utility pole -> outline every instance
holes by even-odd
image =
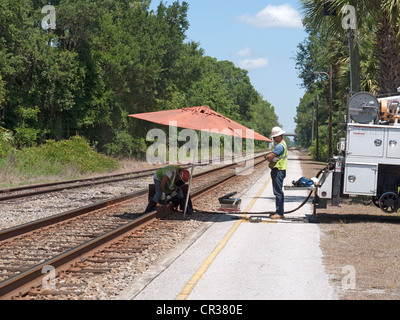
[[[357,29],[349,29],[348,32],[349,47],[350,67],[351,87],[351,91],[350,95],[352,95],[354,91],[355,92],[357,93],[361,91],[360,78],[360,64],[359,49],[357,37],[356,38]]]
[[[315,105],[313,102],[312,117],[312,126],[311,141],[312,142],[314,141],[314,137],[315,125],[315,121],[314,117],[315,111]]]
[[[329,159],[332,158],[333,153],[332,152],[332,117],[333,107],[332,88],[332,80],[333,72],[332,65],[330,65],[329,78],[329,144],[328,157]]]
[[[317,94],[315,103],[316,109],[316,161],[319,161],[319,110],[318,112],[319,104],[319,94],[318,96]]]

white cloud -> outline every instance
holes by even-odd
[[[267,67],[269,62],[268,59],[264,58],[258,58],[254,59],[246,59],[239,62],[239,66],[240,68],[248,70],[253,69],[261,69]]]
[[[247,57],[251,55],[252,53],[252,49],[249,47],[247,47],[237,52],[236,55],[240,57]]]
[[[239,20],[250,25],[263,28],[275,27],[294,28],[301,28],[303,27],[300,13],[288,4],[284,4],[277,6],[269,5],[254,16],[246,14],[242,16],[238,17]]]

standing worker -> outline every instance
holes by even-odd
[[[185,201],[185,197],[181,188],[185,183],[189,181],[190,175],[189,171],[178,166],[174,165],[170,165],[156,171],[153,177],[154,182],[155,186],[155,193],[153,197],[147,207],[145,213],[153,211],[156,207],[159,200],[163,202],[167,200],[171,200],[176,206],[179,205],[181,210],[184,211]],[[187,210],[188,215],[193,213],[192,204],[190,198],[189,199]]]
[[[271,132],[271,137],[277,144],[273,152],[267,155],[267,159],[270,163],[269,166],[271,170],[271,176],[274,194],[276,198],[276,209],[275,214],[271,214],[270,217],[272,219],[284,219],[284,200],[283,185],[283,181],[286,176],[287,164],[288,156],[288,152],[286,143],[283,138],[284,131],[279,127],[274,127]]]

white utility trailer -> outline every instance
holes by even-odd
[[[361,195],[371,197],[374,203],[384,211],[390,213],[396,213],[400,206],[400,200],[399,196],[400,184],[400,96],[395,96],[378,99],[370,93],[362,92],[351,97],[349,101],[346,129],[345,127],[346,137],[338,143],[339,156],[329,161],[327,168],[322,173],[316,186],[314,203],[316,208],[325,208],[327,200],[331,200],[333,205],[338,205],[341,197],[345,195]]]

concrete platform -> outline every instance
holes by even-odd
[[[242,197],[242,210],[247,212],[247,216],[258,216],[262,223],[252,223],[235,215],[221,215],[217,221],[202,230],[173,251],[163,261],[154,266],[134,282],[120,295],[117,299],[154,300],[245,300],[320,299],[324,300],[337,299],[330,285],[322,263],[322,253],[319,246],[320,231],[317,225],[287,220],[271,221],[264,212],[276,209],[268,169]],[[286,191],[285,196],[285,212],[297,207],[308,196],[308,191]],[[293,153],[289,153],[289,166],[285,183],[290,186],[292,181],[300,178],[302,173],[299,161]],[[311,204],[306,204],[302,209],[288,216],[301,218],[312,214]]]

